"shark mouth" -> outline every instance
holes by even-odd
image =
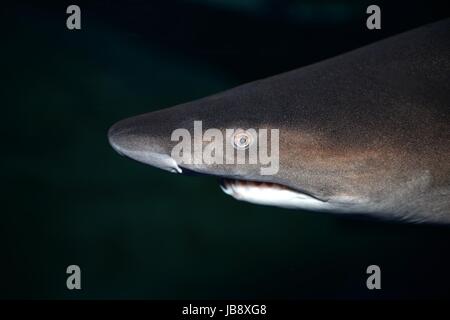
[[[221,189],[227,194],[238,200],[240,200],[256,204],[283,207],[283,208],[317,210],[324,210],[331,209],[329,203],[306,194],[292,189],[283,185],[275,183],[231,179],[223,178],[220,183]]]

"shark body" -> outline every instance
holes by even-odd
[[[119,121],[109,131],[109,140],[114,149],[121,154],[149,165],[181,174],[186,169],[223,178],[222,189],[228,194],[240,200],[284,207],[343,213],[361,213],[383,218],[403,221],[449,224],[450,218],[450,18],[375,43],[330,59],[275,76],[253,82],[195,101]],[[180,164],[170,154],[176,143],[170,136],[178,128],[192,129],[194,121],[202,120],[204,128],[216,128],[224,132],[228,128],[279,128],[279,171],[273,175],[261,175],[256,165],[247,164]]]

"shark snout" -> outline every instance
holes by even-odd
[[[123,151],[127,149],[126,148],[127,143],[126,140],[126,136],[120,129],[120,123],[117,123],[110,127],[108,131],[108,140],[113,149],[118,153],[123,156],[124,156],[128,155]]]
[[[142,163],[175,173],[181,173],[181,169],[176,162],[170,155],[170,151],[168,143],[152,132],[158,130],[157,125],[145,122],[142,116],[138,116],[120,121],[114,124],[108,131],[108,139],[110,144],[115,151],[121,155],[132,159]]]

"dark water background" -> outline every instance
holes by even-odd
[[[414,27],[441,19],[449,15],[442,3],[394,1],[377,2],[382,8],[382,31],[368,31],[365,27],[365,8],[373,1],[237,1],[214,0],[135,1],[78,1],[82,11],[82,31],[70,31],[65,28],[66,7],[73,2],[23,1],[2,4],[1,87],[2,185],[0,283],[0,298],[137,298],[162,299],[171,298],[448,298],[450,294],[450,229],[343,219],[334,216],[253,205],[236,201],[222,193],[214,179],[173,175],[120,157],[108,145],[106,135],[108,127],[121,118],[170,106],[205,96],[253,80],[306,65]],[[365,268],[371,264],[380,265],[382,272],[382,291],[367,291]],[[66,290],[66,266],[77,263],[82,269],[82,291]]]

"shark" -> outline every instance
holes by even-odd
[[[120,154],[148,165],[178,174],[195,173],[218,177],[223,191],[236,199],[257,204],[350,215],[356,214],[393,221],[412,223],[450,224],[450,18],[411,30],[331,58],[291,71],[252,82],[190,102],[124,119],[114,124],[108,131],[109,144]],[[277,158],[280,167],[272,174],[261,174],[260,164],[231,161],[205,163],[200,161],[182,162],[172,154],[179,141],[173,138],[174,131],[180,128],[193,131],[195,121],[201,121],[204,129],[213,128],[225,136],[230,128],[240,132],[229,144],[226,140],[223,147],[246,147],[252,139],[245,129],[252,128],[277,129],[279,133]],[[194,136],[193,142],[204,146],[208,143]],[[183,153],[194,153],[196,148],[186,148]]]

